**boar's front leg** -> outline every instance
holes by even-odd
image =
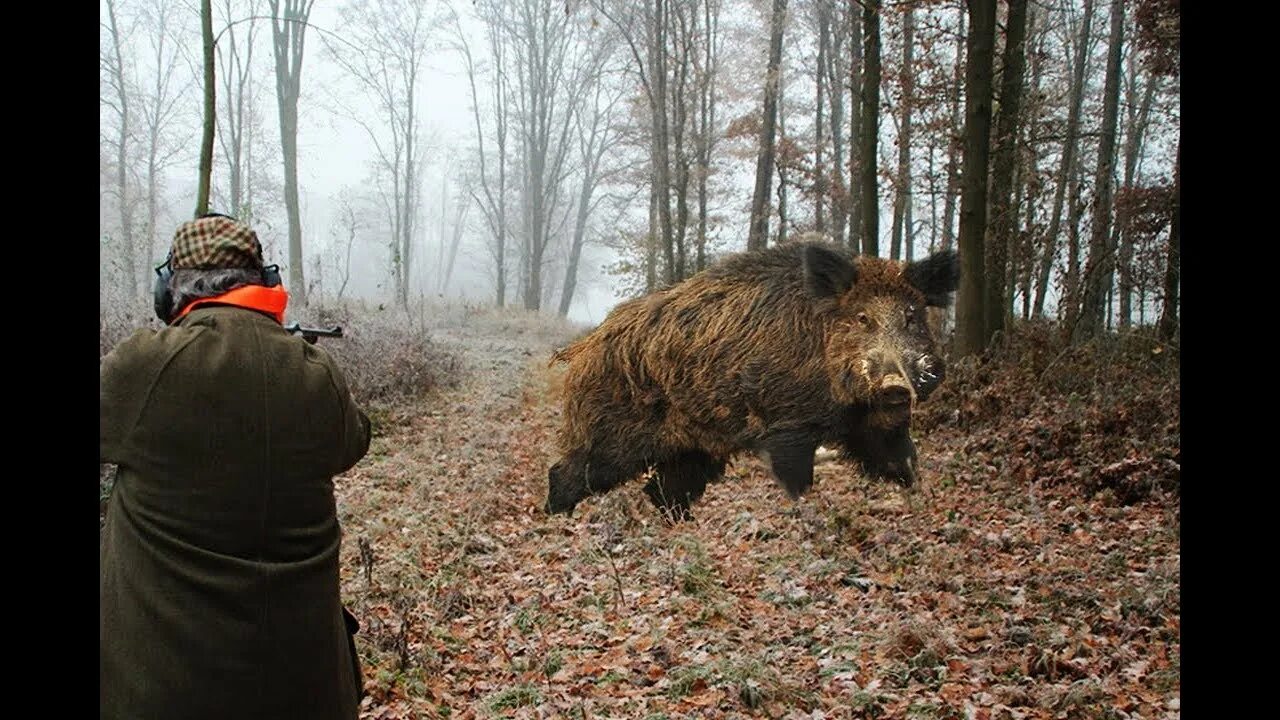
[[[916,449],[907,424],[889,429],[874,428],[864,425],[851,432],[847,440],[847,448],[851,456],[860,462],[866,475],[873,478],[890,480],[904,487],[912,487],[918,478]]]
[[[791,432],[781,432],[770,435],[763,444],[763,450],[767,453],[771,468],[777,480],[783,485],[791,499],[796,500],[813,485],[814,457],[818,444],[807,433]]]
[[[689,507],[704,495],[707,483],[715,480],[723,475],[727,463],[701,451],[682,452],[670,460],[656,463],[654,475],[646,485],[644,491],[654,505],[672,522],[693,519]]]

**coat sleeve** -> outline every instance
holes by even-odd
[[[357,406],[350,391],[345,375],[332,359],[326,355],[326,359],[340,406],[343,420],[342,438],[340,444],[340,454],[336,473],[344,472],[352,467],[367,453],[371,439],[371,421],[365,412]]]
[[[113,348],[100,362],[100,463],[128,464],[131,434],[140,414],[149,382],[144,345],[154,331],[140,330]]]
[[[133,457],[133,434],[140,417],[144,411],[156,382],[168,363],[199,331],[180,328],[168,328],[161,332],[149,329],[141,329],[119,344],[100,360],[100,463],[131,464]]]

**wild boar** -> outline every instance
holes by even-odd
[[[548,471],[547,513],[568,513],[585,497],[606,492],[650,469],[646,493],[672,520],[690,518],[689,508],[736,455],[750,451],[767,460],[777,480],[794,500],[812,486],[815,450],[821,445],[840,449],[845,458],[858,462],[867,474],[910,486],[917,478],[916,453],[909,431],[912,409],[935,390],[946,372],[926,320],[926,306],[946,307],[959,283],[960,269],[956,252],[945,251],[911,263],[854,255],[823,242],[804,242],[734,255],[677,285],[618,305],[596,329],[554,355],[551,362],[566,362],[562,424],[558,439],[561,457]]]

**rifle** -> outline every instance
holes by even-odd
[[[304,340],[310,344],[315,344],[318,337],[322,336],[329,337],[343,337],[344,335],[342,327],[336,325],[328,329],[303,327],[296,321],[291,324],[283,327],[285,330],[291,333],[301,334]]]

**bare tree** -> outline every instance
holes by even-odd
[[[777,119],[777,109],[780,81],[783,36],[785,23],[787,0],[773,0],[770,28],[770,43],[769,58],[764,86],[763,110],[750,224],[747,245],[748,250],[764,249],[768,236],[769,197],[775,158],[774,149]]]
[[[708,211],[708,183],[712,155],[716,138],[716,88],[718,73],[720,48],[719,29],[721,0],[702,0],[704,37],[701,65],[698,69],[698,129],[696,146],[697,168],[698,231],[696,240],[695,273],[706,267],[706,254]]]
[[[110,137],[103,139],[105,144],[113,145],[115,150],[115,185],[111,190],[116,196],[120,227],[120,233],[117,244],[129,297],[140,297],[136,241],[133,224],[135,203],[132,180],[129,176],[130,159],[129,155],[134,133],[131,100],[134,90],[129,70],[125,63],[125,46],[129,29],[122,27],[115,0],[107,0],[108,19],[105,46],[100,48],[100,70],[104,76],[100,104],[106,107],[116,119],[115,133]]]
[[[211,0],[202,0],[200,10],[203,46],[203,88],[204,118],[202,140],[199,161],[199,175],[195,215],[199,216],[207,213],[211,187],[212,159],[216,121],[215,92],[215,39],[212,28],[212,15]]]
[[[234,17],[232,0],[224,0],[223,5],[227,24],[220,43],[216,47],[219,74],[223,99],[223,112],[218,114],[219,127],[218,140],[227,165],[229,190],[229,212],[248,221],[251,210],[249,169],[251,149],[250,137],[255,101],[253,91],[253,53],[257,31],[258,0],[248,0],[245,32],[243,36],[238,35]]]
[[[1172,219],[1168,244],[1164,282],[1164,298],[1163,307],[1159,322],[1159,332],[1161,337],[1168,341],[1172,340],[1178,332],[1179,325],[1178,316],[1178,297],[1180,281],[1180,139],[1175,158],[1174,185],[1172,201]]]
[[[377,3],[353,2],[341,8],[341,15],[349,42],[341,45],[327,44],[330,56],[375,104],[377,113],[353,112],[348,113],[366,132],[375,148],[376,160],[391,187],[384,188],[385,202],[390,210],[392,272],[397,303],[407,308],[413,268],[415,231],[419,213],[422,153],[417,106],[417,89],[434,20],[427,12],[424,4],[410,0],[382,0]]]
[[[443,278],[441,286],[441,293],[447,295],[463,233],[466,226],[466,219],[473,201],[473,195],[469,188],[457,194],[454,203],[448,252],[444,263]]]
[[[339,193],[336,199],[337,224],[331,231],[331,246],[334,250],[334,262],[338,285],[336,293],[336,300],[341,301],[348,285],[351,273],[351,256],[359,233],[364,226],[363,219],[357,209],[357,200],[351,187],[344,187]]]
[[[521,0],[508,8],[502,20],[510,41],[515,79],[513,90],[516,129],[522,158],[521,191],[524,233],[523,274],[524,307],[529,310],[539,310],[543,301],[543,269],[552,235],[552,225],[562,210],[565,178],[576,94],[583,91],[585,64],[574,53],[572,13],[566,13],[563,5],[547,0]]]
[[[1139,0],[1135,9],[1138,45],[1144,50],[1146,63],[1153,73],[1161,77],[1178,78],[1180,73],[1180,3],[1176,0]],[[1158,325],[1160,337],[1169,342],[1177,336],[1179,327],[1180,245],[1180,168],[1181,138],[1179,129],[1177,136],[1173,174],[1174,178],[1170,212],[1171,221],[1166,250],[1163,305]]]
[[[820,62],[818,72],[825,74],[824,82],[829,106],[829,131],[832,149],[832,168],[823,181],[823,186],[830,198],[832,225],[832,236],[838,245],[844,243],[847,223],[848,205],[847,186],[844,180],[845,157],[844,152],[844,107],[843,92],[845,79],[843,43],[848,29],[839,21],[838,12],[833,0],[818,0],[817,9],[819,16],[819,44],[826,63]]]
[[[902,66],[899,73],[901,93],[900,102],[902,117],[898,132],[898,161],[891,243],[891,258],[896,260],[902,257],[904,227],[906,223],[907,242],[910,246],[910,220],[912,197],[911,176],[912,111],[915,104],[914,34],[915,22],[915,6],[909,6],[904,10]]]
[[[862,254],[875,256],[879,255],[878,156],[881,70],[880,23],[880,0],[863,0],[863,22],[864,42],[863,73],[861,83],[862,97],[861,146],[859,156],[860,170]]]
[[[1043,316],[1049,281],[1056,256],[1064,202],[1070,185],[1074,182],[1077,163],[1076,157],[1079,140],[1080,117],[1082,109],[1093,9],[1093,0],[1084,0],[1082,25],[1075,47],[1075,56],[1072,66],[1073,78],[1071,83],[1068,116],[1063,146],[1062,159],[1054,195],[1052,215],[1046,235],[1040,268],[1038,272],[1034,313],[1038,316]],[[1073,283],[1068,283],[1068,287],[1074,287]]]
[[[1027,0],[1009,0],[1001,84],[1000,109],[997,124],[991,183],[990,233],[986,239],[984,319],[984,334],[988,339],[1003,330],[1008,306],[1005,296],[1009,247],[1017,227],[1017,209],[1011,198],[1014,190],[1014,175],[1020,126],[1020,108],[1026,56],[1025,41],[1027,14]]]
[[[603,198],[598,192],[599,186],[611,174],[605,160],[620,144],[620,136],[614,124],[615,114],[624,98],[620,85],[610,88],[597,77],[591,84],[593,90],[583,101],[575,120],[580,170],[580,189],[577,200],[573,233],[558,310],[560,316],[567,316],[577,287],[578,269],[585,240],[588,220]]]
[[[825,115],[827,108],[827,70],[830,41],[829,13],[825,13],[822,0],[816,3],[818,34],[817,62],[814,72],[816,97],[813,146],[814,150],[814,185],[813,189],[815,228],[818,233],[826,233],[826,207],[828,200],[828,193],[826,187],[826,172],[823,155],[824,146],[826,142]]]
[[[1023,207],[1025,214],[1025,230],[1018,235],[1016,264],[1016,275],[1022,294],[1022,316],[1025,321],[1031,319],[1033,290],[1035,279],[1037,239],[1040,232],[1036,219],[1043,183],[1038,170],[1039,150],[1035,141],[1035,134],[1040,126],[1045,103],[1042,91],[1042,81],[1045,62],[1044,44],[1047,34],[1044,30],[1044,12],[1033,6],[1028,9],[1028,63],[1032,72],[1028,94],[1029,100],[1024,110],[1024,120],[1021,124],[1024,132],[1027,169],[1026,176],[1017,186],[1021,189],[1025,188]]]
[[[273,57],[275,61],[277,98],[284,176],[284,196],[289,228],[289,242],[288,257],[290,285],[294,303],[306,306],[301,223],[298,194],[297,151],[298,107],[307,23],[314,0],[283,0],[283,14],[281,0],[267,0],[272,14]]]
[[[778,140],[775,144],[775,154],[774,165],[778,176],[777,191],[777,211],[778,221],[775,244],[780,245],[786,242],[788,229],[788,214],[787,191],[789,180],[788,176],[791,164],[798,160],[796,153],[791,152],[794,147],[787,135],[785,121],[785,86],[780,77],[777,98],[777,130]]]
[[[863,43],[863,17],[862,0],[848,0],[848,18],[850,45],[849,57],[850,113],[849,174],[848,247],[856,252],[862,248],[863,227],[862,194],[854,190],[858,188],[863,160],[863,119],[865,114],[862,108],[865,101],[863,90],[865,66]]]
[[[181,35],[180,17],[171,5],[162,1],[155,1],[142,8],[142,16],[147,20],[150,55],[154,73],[147,91],[139,93],[138,108],[142,129],[145,133],[147,211],[143,247],[144,256],[149,259],[155,258],[157,250],[157,220],[162,200],[162,173],[177,160],[184,147],[181,138],[175,137],[183,98],[182,85],[175,81],[175,72],[178,68],[180,56],[179,48],[172,38]]]
[[[983,291],[985,287],[984,266],[984,241],[990,136],[996,6],[996,0],[968,0],[969,24],[966,71],[965,145],[962,178],[962,191],[958,242],[962,271],[956,311],[956,354],[961,357],[978,353],[985,349],[988,338],[984,325]]]
[[[630,66],[640,83],[649,113],[650,206],[648,236],[645,258],[646,292],[656,287],[658,245],[662,245],[670,259],[663,277],[674,276],[673,230],[670,203],[670,181],[667,108],[667,18],[665,0],[649,0],[636,4],[622,0],[592,0],[592,6],[612,24],[626,44],[632,62]]]
[[[486,130],[482,121],[481,98],[477,90],[476,76],[479,70],[457,12],[452,15],[455,29],[455,48],[463,57],[467,70],[478,149],[479,178],[478,187],[473,187],[472,194],[480,207],[492,240],[487,245],[494,262],[495,272],[496,306],[503,307],[506,302],[508,229],[507,224],[509,101],[507,40],[498,17],[491,15],[499,6],[488,4],[475,4],[484,24],[491,77],[487,99],[491,104],[487,114],[492,120],[496,156],[496,178],[491,172],[485,143]]]
[[[699,43],[709,44],[705,29],[699,26],[702,14],[698,12],[698,0],[677,0],[669,4],[669,22],[671,26],[669,60],[671,75],[669,102],[673,173],[672,191],[675,195],[675,212],[672,242],[674,267],[668,282],[680,282],[688,276],[689,191],[693,173],[692,168],[698,156],[695,121],[698,102],[695,78]]]
[[[1104,105],[1099,148],[1088,260],[1085,267],[1084,290],[1079,316],[1072,329],[1073,340],[1082,340],[1096,335],[1102,332],[1107,313],[1106,292],[1114,267],[1114,249],[1111,242],[1110,226],[1114,196],[1114,178],[1120,85],[1120,71],[1124,33],[1124,6],[1122,0],[1112,0],[1110,36],[1104,92]]]
[[[1139,77],[1137,53],[1129,53],[1128,64],[1128,79],[1126,85],[1126,122],[1124,152],[1124,173],[1123,186],[1126,191],[1132,191],[1138,180],[1137,173],[1139,161],[1143,153],[1155,92],[1160,83],[1158,76],[1146,77],[1145,82]],[[1125,227],[1120,233],[1118,267],[1119,293],[1119,327],[1128,328],[1132,321],[1132,297],[1134,292],[1133,273],[1133,234]],[[1139,86],[1143,97],[1138,101]]]
[[[954,241],[956,200],[960,189],[960,178],[961,150],[963,146],[961,103],[961,99],[964,94],[964,69],[966,65],[966,25],[967,11],[962,7],[958,13],[955,55],[954,83],[951,99],[951,121],[949,125],[951,131],[948,144],[947,181],[947,192],[944,202],[942,244],[944,250],[951,249]]]

